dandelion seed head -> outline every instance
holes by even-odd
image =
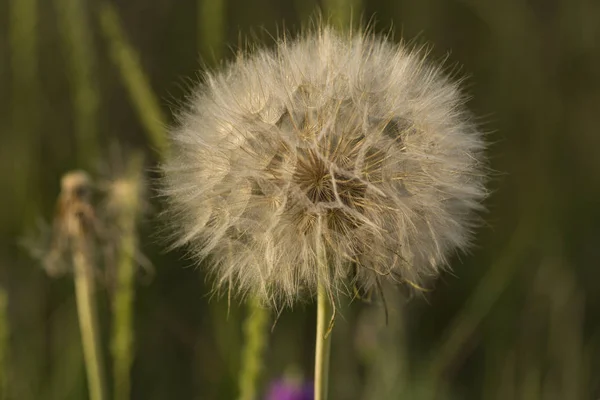
[[[484,141],[465,108],[459,87],[417,52],[368,33],[341,34],[324,27],[294,40],[281,39],[274,48],[241,55],[221,72],[210,73],[194,93],[189,106],[180,114],[178,126],[171,131],[173,154],[164,166],[164,193],[169,201],[169,214],[174,230],[174,244],[185,246],[198,261],[210,256],[208,265],[216,278],[217,287],[231,285],[243,294],[252,292],[267,302],[292,304],[300,298],[314,294],[319,281],[333,298],[353,285],[368,289],[377,285],[379,279],[416,284],[426,277],[435,276],[454,251],[467,248],[485,194],[483,157]],[[325,249],[327,265],[318,262],[318,248]]]

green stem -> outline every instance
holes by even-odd
[[[8,303],[7,294],[4,289],[0,289],[0,400],[4,400],[9,398],[8,389],[8,373],[9,373],[7,360],[8,356],[9,342],[9,332],[8,309]]]
[[[354,21],[360,16],[362,7],[362,0],[324,0],[323,5],[325,13],[325,20],[329,19],[333,26],[343,31],[350,30]]]
[[[239,400],[254,400],[258,399],[258,384],[263,366],[262,356],[267,340],[266,335],[269,312],[261,306],[260,302],[256,298],[252,298],[248,305],[248,315],[244,324],[245,344],[242,357],[242,364],[239,384],[240,386]]]
[[[326,400],[328,396],[329,361],[330,357],[331,336],[329,330],[329,326],[331,325],[332,307],[323,285],[319,283],[317,299],[317,322],[316,339],[315,364],[314,400]]]
[[[146,76],[141,65],[139,58],[135,50],[128,42],[117,12],[113,5],[107,2],[100,2],[99,15],[101,30],[108,44],[112,60],[120,72],[121,79],[136,110],[139,118],[147,133],[150,141],[161,158],[165,157],[168,150],[167,136],[165,132],[166,122],[163,112]]]
[[[321,233],[323,221],[319,218],[318,225],[318,232],[315,243],[316,249],[318,276],[317,303],[317,319],[316,334],[314,380],[314,400],[327,400],[328,394],[329,363],[330,355],[331,336],[330,335],[333,324],[334,308],[328,296],[328,292],[322,281],[322,277],[328,275],[328,269],[327,256]]]
[[[114,328],[112,342],[114,386],[114,400],[129,400],[131,388],[130,373],[134,353],[133,348],[134,337],[133,328],[133,307],[135,290],[134,285],[135,267],[134,256],[137,248],[136,225],[136,218],[139,214],[139,208],[140,190],[143,161],[141,154],[137,153],[132,157],[127,175],[120,184],[124,186],[119,191],[118,225],[122,236],[120,243],[117,279],[113,310],[114,316]]]
[[[55,0],[56,13],[64,44],[64,52],[68,67],[70,70],[68,75],[72,92],[73,115],[77,142],[77,155],[80,166],[88,167],[96,164],[98,153],[98,125],[97,116],[100,101],[99,97],[97,80],[94,73],[95,61],[95,52],[87,4],[81,0]]]
[[[106,400],[106,390],[103,372],[103,365],[100,344],[100,337],[96,309],[94,276],[94,270],[93,266],[90,262],[89,252],[82,248],[74,249],[73,255],[74,275],[79,322],[85,362],[87,371],[90,400]]]
[[[441,383],[443,374],[460,352],[476,330],[481,322],[500,297],[510,282],[517,269],[518,263],[524,256],[528,237],[535,233],[536,224],[533,220],[526,222],[519,226],[503,254],[490,268],[466,303],[461,312],[450,325],[443,337],[442,342],[437,346],[427,370],[432,380],[432,387],[437,388]]]
[[[114,391],[114,396],[115,400],[128,400],[130,397],[130,372],[133,356],[132,348],[133,344],[132,318],[133,312],[133,285],[134,267],[131,258],[131,251],[135,251],[135,238],[133,234],[127,233],[121,241],[119,268],[117,274],[117,286],[114,302],[114,327],[112,349],[113,357]]]
[[[2,145],[15,160],[26,159],[33,159],[39,149],[41,133],[39,129],[40,125],[40,117],[45,110],[41,101],[42,95],[40,88],[38,47],[40,35],[39,30],[39,11],[40,5],[38,0],[10,0],[8,4],[8,36],[10,48],[10,58],[3,54],[3,59],[11,62],[11,74],[10,85],[12,94],[10,101],[3,103],[11,109],[2,115],[13,117],[11,130],[19,133],[13,136],[12,141]],[[39,182],[39,174],[33,162],[21,163],[10,188],[16,202],[19,206],[16,218],[23,218],[34,213],[38,206],[37,201],[40,197]],[[16,147],[11,150],[11,142]],[[7,9],[3,4],[3,11]],[[3,41],[5,33],[2,34]]]
[[[226,0],[198,0],[198,41],[200,53],[205,63],[209,65],[214,65],[221,59],[223,48],[223,43],[225,43],[225,32]]]

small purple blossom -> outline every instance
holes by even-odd
[[[313,391],[313,386],[312,382],[302,384],[302,383],[287,379],[281,379],[273,382],[270,387],[269,391],[265,400],[314,400]]]

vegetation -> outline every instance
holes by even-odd
[[[102,266],[96,275],[95,295],[107,398],[174,399],[236,399],[243,356],[250,351],[242,338],[252,326],[246,316],[254,310],[226,295],[211,296],[211,281],[180,251],[168,251],[160,237],[162,201],[149,190],[126,206],[134,208],[111,223],[106,203],[119,176],[139,176],[139,164],[145,163],[145,180],[151,183],[167,145],[163,132],[202,71],[234,57],[237,48],[262,43],[270,45],[279,31],[297,32],[310,20],[313,4],[335,13],[344,1],[312,1],[222,0],[209,7],[206,0],[108,2],[99,0],[0,0],[0,186],[4,191],[0,219],[0,398],[22,400],[85,399],[89,392],[72,275],[50,278],[39,260],[53,248],[48,234],[40,233],[40,219],[52,222],[63,174],[83,167],[97,182],[98,217],[116,229],[99,241]],[[463,77],[472,100],[468,104],[492,143],[489,154],[494,172],[484,225],[476,233],[476,248],[453,258],[450,269],[420,294],[384,287],[384,297],[368,293],[338,308],[332,339],[329,381],[330,399],[587,399],[600,397],[600,246],[600,164],[597,108],[600,103],[600,4],[591,0],[541,2],[453,0],[396,0],[351,1],[352,13],[335,14],[334,25],[344,18],[369,21],[375,30],[416,47],[427,45],[432,59],[444,60],[448,70]],[[269,324],[264,350],[256,389],[265,394],[269,383],[291,374],[299,381],[312,381],[316,304],[309,303],[263,317],[260,327]]]

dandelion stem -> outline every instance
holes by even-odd
[[[242,357],[242,364],[239,384],[240,386],[239,400],[256,400],[258,397],[257,393],[258,383],[263,365],[262,356],[266,343],[266,337],[268,317],[268,311],[262,307],[257,298],[252,298],[248,305],[248,316],[244,323],[245,345]]]
[[[87,371],[90,400],[106,400],[106,390],[103,372],[103,365],[100,344],[100,339],[96,309],[94,276],[94,269],[90,259],[90,255],[85,246],[86,242],[74,249],[73,254],[74,275],[79,322],[84,356]]]
[[[314,400],[326,400],[328,392],[329,362],[330,354],[331,336],[328,327],[331,323],[332,309],[330,302],[325,289],[321,283],[318,287],[317,304],[317,322],[316,339],[315,362]]]

